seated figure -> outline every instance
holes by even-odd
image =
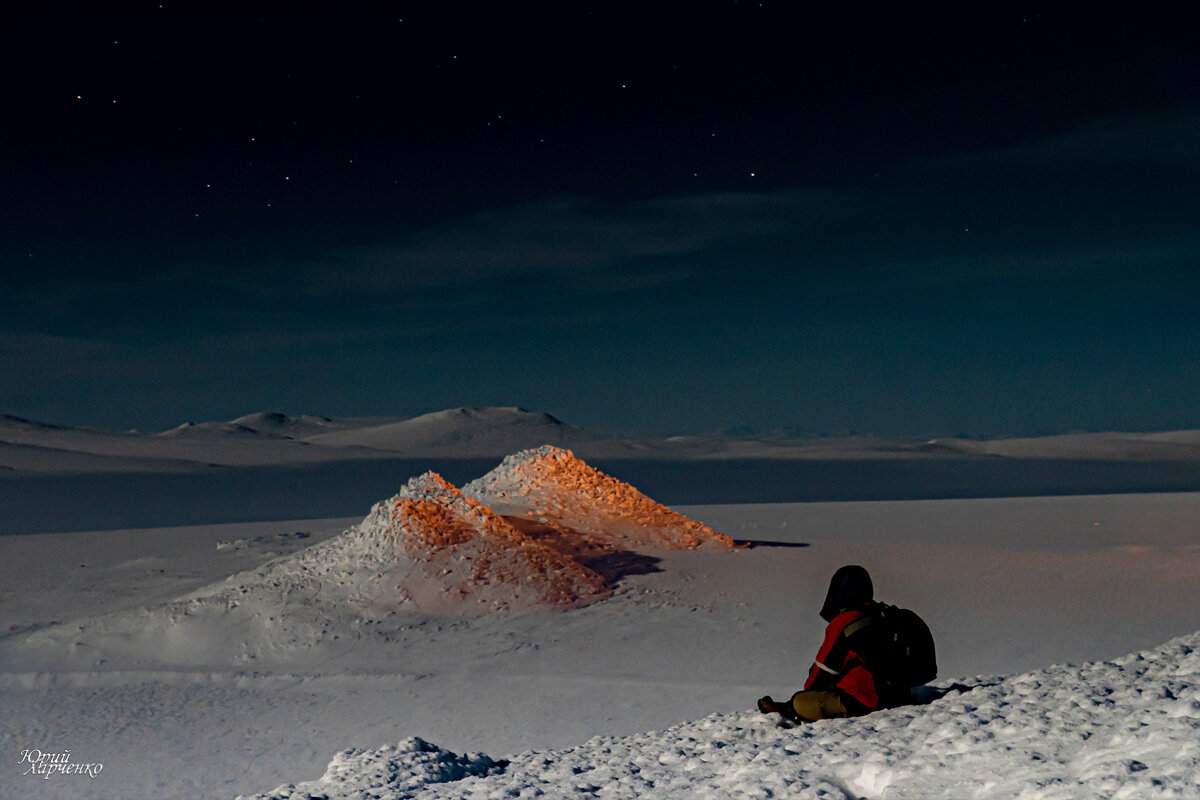
[[[887,664],[880,664],[884,652],[876,634],[881,625],[872,625],[877,619],[872,581],[866,569],[855,564],[839,568],[832,578],[820,615],[828,623],[823,641],[803,688],[786,701],[776,701],[768,696],[758,700],[758,709],[764,713],[777,713],[791,722],[810,722],[830,718],[860,716],[881,708],[905,704],[909,698],[908,687],[895,685],[887,679]]]

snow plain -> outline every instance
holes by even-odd
[[[755,547],[749,549],[639,552],[619,574],[611,597],[573,610],[450,616],[400,609],[355,614],[316,593],[201,602],[232,576],[257,574],[334,538],[363,519],[369,507],[354,517],[0,536],[0,754],[0,798],[459,797],[566,796],[651,797],[1200,797],[1200,536],[1200,493],[1171,493],[678,507],[677,511]],[[938,638],[941,685],[974,687],[926,704],[792,730],[750,711],[757,696],[796,690],[822,635],[816,611],[834,568],[860,562],[873,573],[879,597],[922,612]],[[23,753],[60,757],[75,765],[103,764],[100,774],[32,774]],[[212,431],[175,434],[211,444]],[[74,502],[104,504],[104,496],[81,496]]]

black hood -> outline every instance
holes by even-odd
[[[820,612],[820,617],[829,622],[843,610],[862,606],[873,601],[873,587],[871,579],[866,569],[857,565],[846,565],[837,570],[831,580],[828,592]]]

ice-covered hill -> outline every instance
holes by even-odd
[[[206,471],[215,466],[303,465],[315,462],[382,457],[377,451],[355,447],[333,448],[312,447],[300,439],[315,432],[347,425],[312,416],[291,417],[273,413],[257,413],[226,422],[186,423],[168,431],[156,433],[63,427],[0,415],[0,469],[7,466],[16,471],[38,473],[154,472],[171,473]]]
[[[154,435],[164,437],[220,435],[256,436],[287,439],[301,439],[321,433],[333,426],[333,421],[328,418],[310,415],[304,415],[293,417],[277,412],[257,412],[226,422],[184,423],[178,427]]]
[[[675,549],[692,549],[706,545],[729,548],[734,544],[731,539],[652,500],[632,486],[588,465],[568,450],[547,445],[507,456],[494,470],[464,486],[463,492],[505,515],[515,516],[599,538],[623,547],[667,547]]]
[[[505,760],[482,754],[458,755],[414,737],[380,749],[349,749],[336,755],[321,778],[253,796],[253,800],[385,800],[450,798],[488,800],[513,797],[686,798],[906,798],[972,800],[987,798],[1200,798],[1200,632],[1114,661],[1050,668],[993,681],[981,681],[929,703],[885,711],[864,717],[785,729],[759,713],[720,714],[660,731],[625,737],[600,737],[570,749],[525,752]]]
[[[304,559],[334,566],[345,575],[360,568],[359,550],[363,547],[377,550],[382,545],[387,561],[379,566],[380,599],[393,595],[389,603],[397,607],[409,604],[428,612],[457,613],[538,607],[574,607],[609,595],[603,576],[583,565],[569,546],[522,532],[481,503],[469,497],[432,472],[412,479],[395,497],[377,504],[357,529],[320,547],[332,552],[304,553]]]
[[[546,413],[531,412],[520,408],[487,407],[483,408],[456,408],[427,414],[413,418],[325,433],[320,433],[307,437],[308,442],[325,446],[346,446],[353,445],[385,450],[399,454],[472,457],[499,456],[546,442],[563,445],[593,441],[598,437],[580,428],[565,423]]]

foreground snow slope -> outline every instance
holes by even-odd
[[[716,798],[785,796],[799,798],[959,798],[1200,797],[1200,632],[1144,652],[1084,666],[1055,666],[954,692],[929,704],[890,710],[859,719],[828,721],[793,729],[780,727],[758,713],[718,714],[661,731],[623,737],[598,737],[580,746],[560,750],[528,751],[503,762],[478,753],[460,756],[414,737],[380,749],[344,751],[336,756],[320,779],[253,796],[257,800],[306,800],[568,796],[623,798]]]
[[[921,611],[937,637],[943,686],[958,676],[1019,674],[1058,664],[1118,658],[1200,629],[1199,493],[997,499],[686,507],[678,510],[736,538],[759,543],[749,550],[665,550],[618,580],[613,597],[575,610],[449,618],[418,613],[374,614],[369,625],[335,613],[350,586],[337,558],[310,566],[311,592],[285,581],[242,595],[254,572],[294,561],[303,546],[332,541],[362,518],[0,537],[0,755],[0,798],[7,800],[208,799],[264,792],[282,783],[318,779],[333,754],[347,747],[371,749],[419,736],[457,753],[482,751],[506,760],[531,749],[554,754],[552,763],[607,769],[614,761],[572,762],[565,753],[596,736],[632,737],[721,713],[714,723],[787,738],[761,745],[778,759],[805,743],[803,730],[780,732],[747,714],[757,696],[794,691],[820,643],[822,623],[817,615],[831,572],[847,562],[869,567],[881,598]],[[72,762],[105,764],[100,776],[25,777],[16,757],[26,748],[72,753]],[[237,608],[207,600],[168,626],[154,610],[237,574]],[[785,767],[793,780],[807,759],[829,766],[829,758],[805,751]],[[722,735],[729,771],[746,744]],[[1019,760],[990,770],[998,775],[1035,766],[1018,748]],[[909,796],[961,797],[952,790],[938,793],[928,780]],[[1111,756],[1107,732],[1083,744]],[[288,620],[275,615],[283,592],[290,593]],[[890,716],[845,723],[860,732]],[[90,493],[78,502],[109,502],[104,493]],[[998,732],[1011,723],[998,721],[980,730]],[[1133,749],[1125,756],[1159,768]],[[867,739],[857,753],[879,749]]]

